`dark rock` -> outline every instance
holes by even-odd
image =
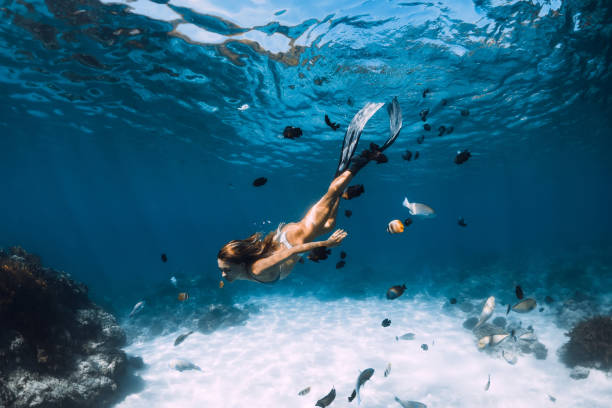
[[[471,312],[474,308],[473,304],[469,302],[464,302],[459,305],[460,310],[467,313]]]
[[[548,350],[547,349],[542,343],[538,342],[537,341],[533,347],[533,349],[536,359],[545,360],[547,357]]]
[[[143,360],[142,357],[138,356],[129,356],[127,361],[130,367],[131,367],[136,370],[138,370],[143,369],[145,365]]]
[[[582,367],[575,367],[570,373],[570,377],[576,380],[581,379],[586,379],[590,373],[589,369]]]
[[[2,326],[0,333],[0,406],[20,407],[98,407],[109,406],[117,400],[119,384],[126,374],[126,355],[120,348],[125,345],[126,337],[113,316],[104,311],[88,299],[86,287],[71,280],[68,275],[42,267],[38,258],[19,248],[11,248],[9,252],[0,251],[0,319]]]
[[[198,328],[200,332],[207,334],[211,333],[220,328],[234,326],[244,324],[248,319],[249,311],[237,308],[238,307],[219,304],[217,305],[211,305],[208,312],[198,320]]]
[[[612,370],[612,318],[605,316],[597,316],[578,323],[568,334],[570,340],[560,350],[562,360],[569,366],[573,367],[578,365],[586,367],[593,367],[608,370]]]
[[[464,328],[468,330],[472,330],[474,328],[478,321],[478,318],[474,317],[471,317],[464,321],[463,326]]]
[[[494,319],[493,318],[492,324],[499,327],[503,329],[506,326],[507,322],[505,318],[501,316],[499,316]]]
[[[473,330],[473,332],[477,339],[479,339],[485,336],[487,336],[499,334],[503,334],[505,333],[504,329],[498,326],[489,323],[485,323]]]

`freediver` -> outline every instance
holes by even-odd
[[[243,240],[233,240],[224,245],[218,253],[218,266],[222,273],[222,277],[229,282],[236,280],[248,280],[261,283],[273,283],[288,276],[299,259],[301,254],[317,248],[338,246],[348,236],[346,231],[338,228],[327,240],[315,241],[317,237],[331,232],[335,226],[340,197],[358,171],[372,160],[380,162],[384,156],[382,152],[395,141],[400,132],[402,124],[401,110],[396,97],[388,106],[390,122],[390,136],[382,147],[372,144],[357,157],[353,157],[361,134],[366,123],[384,103],[368,103],[354,116],[345,134],[339,164],[334,178],[325,194],[308,211],[302,221],[279,225],[276,231],[271,232],[261,239],[261,233],[256,233]]]

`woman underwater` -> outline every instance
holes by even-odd
[[[305,217],[300,222],[281,224],[275,232],[270,232],[262,241],[260,233],[256,233],[245,239],[231,241],[223,246],[218,254],[218,266],[222,273],[222,277],[229,282],[236,280],[247,280],[263,283],[272,283],[287,277],[299,259],[301,254],[317,248],[338,246],[347,237],[347,232],[341,229],[336,230],[327,240],[313,241],[319,236],[331,232],[334,228],[341,195],[359,170],[372,160],[382,163],[388,161],[382,152],[393,143],[399,134],[402,123],[401,111],[396,97],[388,106],[391,135],[382,147],[372,144],[358,156],[353,158],[361,133],[367,122],[384,103],[368,103],[354,116],[346,132],[336,175],[323,197],[309,209]]]

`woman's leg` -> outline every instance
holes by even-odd
[[[324,196],[314,205],[310,208],[305,217],[290,230],[287,231],[289,241],[297,243],[310,242],[316,237],[325,233],[332,228],[335,221],[335,217],[338,207],[341,194],[347,187],[353,177],[353,172],[346,170],[333,180]],[[331,218],[330,224],[326,222]]]

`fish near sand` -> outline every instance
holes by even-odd
[[[435,217],[435,212],[432,208],[427,205],[419,203],[410,203],[405,197],[402,205],[408,209],[411,215],[415,216],[419,216],[428,218]]]
[[[388,364],[384,372],[384,377],[388,377],[390,375],[391,369],[391,363],[388,363]]]
[[[490,380],[490,373],[488,376],[488,381],[486,385],[485,386],[484,390],[487,391],[489,390],[491,381]]]
[[[385,318],[381,323],[382,327],[387,327],[391,325],[391,320],[387,318]]]
[[[397,298],[401,296],[404,292],[406,288],[405,284],[401,285],[399,285],[393,286],[389,288],[386,294],[386,298],[390,300],[396,299]]]
[[[359,376],[358,376],[355,388],[358,404],[360,404],[360,389],[365,383],[367,381],[371,378],[374,373],[374,369],[372,368],[368,368],[361,372],[360,372]]]
[[[495,307],[495,298],[492,296],[490,296],[485,303],[481,312],[481,314],[477,323],[474,328],[475,329],[477,328],[488,320],[492,314]]]
[[[396,395],[395,397],[395,401],[399,403],[402,408],[426,408],[428,407],[424,404],[419,402],[413,401],[404,401],[400,400]]]
[[[181,372],[183,371],[190,370],[195,370],[202,371],[200,367],[186,360],[180,359],[174,359],[169,362],[168,366],[171,368]]]
[[[398,337],[397,335],[396,337],[396,341],[400,340],[412,340],[415,338],[415,334],[413,333],[407,333],[403,335]]]
[[[189,332],[178,336],[175,341],[174,344],[175,347],[184,342],[187,337],[194,333],[194,331],[191,331]]]
[[[335,388],[331,388],[333,389],[324,397],[320,399],[316,402],[315,406],[318,407],[324,408],[330,405],[334,400],[336,396],[336,393]]]
[[[144,307],[145,303],[145,301],[140,301],[135,305],[129,315],[130,318],[141,311]]]
[[[310,391],[311,387],[306,387],[306,388],[298,392],[298,395],[301,396],[307,395]]]
[[[537,304],[534,298],[528,298],[512,306],[512,310],[519,313],[526,313],[536,308]]]

